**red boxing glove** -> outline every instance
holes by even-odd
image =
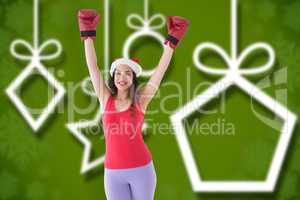
[[[96,28],[100,17],[94,9],[80,9],[78,13],[78,20],[79,24],[80,32],[81,39],[82,41],[90,37],[94,40],[96,39]]]
[[[168,35],[164,43],[165,44],[169,43],[169,46],[174,49],[176,48],[185,34],[187,30],[189,24],[189,20],[183,18],[179,16],[168,16],[167,19]]]

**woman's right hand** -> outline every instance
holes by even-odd
[[[100,18],[99,14],[93,9],[82,9],[78,11],[78,19],[80,32],[80,36],[82,41],[88,38],[89,37],[93,39],[94,41],[96,38],[96,29],[98,22]]]

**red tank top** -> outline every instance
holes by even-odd
[[[132,111],[130,107],[125,110],[121,111],[117,111],[115,105],[114,97],[110,95],[107,101],[102,117],[105,139],[106,150],[105,155],[104,167],[114,169],[130,168],[135,167],[141,166],[146,164],[152,160],[152,156],[147,146],[144,142],[142,134],[142,127],[144,120],[144,114],[141,110],[139,102],[136,102],[134,112]]]

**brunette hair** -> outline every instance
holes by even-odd
[[[129,89],[129,95],[132,101],[130,107],[131,118],[132,118],[134,125],[135,123],[135,103],[136,103],[138,99],[137,91],[139,84],[138,80],[134,71],[133,72],[133,77],[132,84]],[[115,76],[115,70],[113,73],[113,76],[110,77],[108,82],[108,86],[111,91],[113,97],[115,97],[116,96],[118,92],[118,88],[116,86],[114,82]],[[134,127],[135,129],[135,126]]]
[[[134,108],[134,105],[137,100],[138,96],[137,95],[137,89],[139,85],[139,84],[138,80],[134,71],[133,72],[133,77],[132,84],[129,89],[129,95],[132,101],[131,106],[132,107]],[[109,89],[111,90],[112,96],[116,96],[118,92],[118,88],[116,86],[114,82],[115,76],[115,70],[113,73],[113,76],[109,78],[108,85]]]

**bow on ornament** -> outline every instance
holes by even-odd
[[[146,17],[144,18],[141,16],[137,14],[132,14],[127,17],[127,23],[128,27],[129,27],[136,30],[143,31],[152,30],[156,30],[162,28],[165,24],[165,18],[163,15],[159,14],[152,15],[150,18]],[[154,25],[155,20],[156,21],[160,22]]]
[[[232,8],[231,17],[231,58],[223,48],[216,44],[208,42],[203,43],[196,47],[193,56],[193,60],[197,68],[207,73],[215,75],[226,75],[234,77],[233,75],[250,75],[262,73],[270,69],[273,65],[275,61],[275,53],[273,49],[269,44],[261,42],[255,43],[249,46],[237,57],[237,0],[233,0],[232,5],[231,3]],[[199,58],[202,52],[208,49],[212,50],[216,53],[223,58],[227,65],[229,69],[217,69],[207,65],[203,64]],[[264,50],[268,55],[268,61],[264,65],[258,66],[253,67],[248,69],[241,69],[241,65],[247,57],[259,49]]]
[[[217,75],[231,75],[235,74],[242,75],[250,75],[262,73],[270,69],[273,65],[275,61],[275,55],[274,51],[271,46],[265,43],[256,43],[251,45],[244,50],[239,57],[233,57],[235,56],[229,57],[225,50],[216,44],[207,42],[200,45],[195,49],[193,57],[194,62],[196,66],[200,70],[210,74]],[[198,59],[202,52],[206,50],[206,49],[210,49],[215,51],[219,55],[223,58],[229,68],[230,69],[218,69],[208,66],[204,64]],[[240,67],[243,62],[247,57],[259,49],[265,50],[269,56],[266,64],[260,66],[256,66],[249,69],[241,69]]]
[[[31,62],[36,61],[45,60],[49,60],[53,59],[57,57],[61,54],[62,50],[62,46],[61,45],[57,40],[53,39],[48,40],[43,43],[42,44],[39,48],[38,45],[36,45],[32,46],[30,43],[22,39],[18,39],[14,41],[13,41],[10,47],[11,54],[16,58],[20,59],[21,60],[30,60]],[[45,49],[49,47],[50,46],[55,46],[57,50],[52,53],[44,55],[42,54]],[[17,46],[20,45],[25,48],[30,52],[30,55],[17,52]]]
[[[146,31],[159,29],[163,27],[166,23],[165,18],[162,14],[158,14],[152,15],[149,19],[149,2],[148,0],[144,0],[144,18],[141,16],[137,14],[130,14],[127,18],[127,24],[130,28],[141,31]],[[153,22],[159,19],[160,23],[153,25]],[[138,22],[140,23],[135,23]]]

